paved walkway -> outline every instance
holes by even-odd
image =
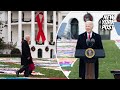
[[[56,59],[33,59],[33,61],[35,65],[35,66],[39,66],[43,68],[47,68],[57,70],[61,70],[61,68],[60,68],[58,63]],[[20,58],[0,58],[0,62],[4,62],[11,63],[20,64]],[[0,66],[3,66],[4,68],[5,65],[0,64]]]
[[[57,70],[61,71],[61,68],[58,63],[56,59],[33,59],[33,61],[35,65],[36,66],[40,66],[42,68],[46,68],[50,69]],[[17,74],[15,72],[20,68],[8,68],[9,65],[0,64],[0,74],[8,74],[11,75],[9,74],[14,75]],[[18,64],[20,65],[20,58],[0,58],[0,62],[4,62]],[[1,77],[1,79],[51,79],[49,78],[41,78],[29,77],[25,78],[27,77],[17,77],[13,78]],[[33,71],[32,74],[35,75],[45,75],[42,73]],[[23,73],[19,74],[22,75],[23,75]]]

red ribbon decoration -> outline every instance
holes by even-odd
[[[44,18],[43,13],[40,13],[39,13],[36,17],[37,22],[39,30],[36,38],[36,41],[39,42],[40,38],[41,35],[42,41],[44,43],[46,39],[42,28],[42,24],[44,20]],[[42,16],[41,22],[40,20],[40,16],[39,15],[41,14]]]

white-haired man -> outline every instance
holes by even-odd
[[[22,68],[20,68],[16,73],[17,77],[18,77],[20,72],[21,74],[24,70],[24,75],[25,77],[29,77],[29,76],[31,72],[29,69],[29,65],[33,63],[31,54],[29,45],[30,43],[30,37],[31,36],[27,35],[25,36],[25,40],[22,40],[22,50],[21,61],[21,65],[23,65]]]

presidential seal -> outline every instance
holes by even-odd
[[[91,58],[94,57],[95,53],[95,52],[92,48],[88,48],[87,50],[86,48],[85,54],[87,58]]]

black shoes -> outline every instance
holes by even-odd
[[[19,71],[16,71],[16,76],[19,77]]]
[[[32,74],[30,74],[30,76],[35,76]]]
[[[28,74],[27,75],[24,71],[24,76],[27,77],[29,77],[29,75],[31,76],[35,76],[31,74],[33,72],[31,72]],[[19,77],[19,73],[22,73],[19,71],[20,70],[16,71],[16,76]]]

